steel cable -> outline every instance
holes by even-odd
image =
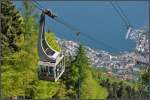
[[[62,24],[71,30],[76,32],[76,35],[80,34],[81,35],[82,35],[87,38],[91,40],[97,44],[100,45],[98,44],[103,44],[103,45],[113,49],[115,50],[119,50],[119,51],[122,49],[115,48],[107,44],[102,41],[99,40],[99,41],[94,38],[86,33],[80,31],[76,28],[70,24],[64,21],[62,18],[58,17],[53,17],[55,18],[51,18],[58,22]],[[39,8],[39,6],[37,8],[43,11],[43,9]],[[39,5],[41,5],[39,3],[35,3]],[[34,1],[36,0],[32,0]],[[121,15],[121,14],[120,13],[120,15]]]
[[[129,25],[131,25],[131,24],[128,18],[125,14],[123,10],[120,6],[116,0],[115,2],[116,4],[118,8],[119,8],[122,13],[122,14],[126,20]]]
[[[128,26],[128,22],[126,20],[122,15],[115,5],[114,6],[113,2],[110,2],[110,3],[115,10],[123,21],[125,23],[126,27]]]

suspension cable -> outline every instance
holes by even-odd
[[[30,0],[32,1],[32,5],[33,4],[39,9],[43,12],[44,11],[42,6],[35,0]]]
[[[54,18],[55,22],[56,20],[57,22],[62,24],[68,28],[73,31],[79,32],[78,29],[77,29],[73,26],[70,24],[66,22],[61,18],[59,17]]]
[[[120,6],[118,2],[116,0],[115,3],[122,13],[122,14],[130,26],[131,24],[128,18],[125,14],[123,10]]]
[[[115,10],[123,21],[124,21],[125,25],[128,26],[129,24],[120,12],[117,8],[113,3],[112,0],[110,3]]]
[[[79,34],[91,40],[97,44],[101,43],[102,44],[105,46],[106,46],[115,50],[121,50],[116,48],[115,48],[107,44],[102,41],[99,40],[99,41],[95,39],[91,36],[84,32],[78,31],[80,30],[76,28],[70,24],[66,22],[61,18],[61,20],[59,17],[59,20],[57,16],[55,19],[54,17],[55,20],[69,28],[71,30],[75,31],[75,32],[79,32]],[[56,18],[57,18],[57,19],[56,20]],[[78,33],[76,33],[76,34],[77,34]]]
[[[99,40],[99,41],[94,38],[86,33],[84,32],[78,31],[80,30],[76,28],[70,24],[66,22],[62,21],[62,18],[61,20],[59,19],[56,20],[54,17],[55,20],[69,28],[69,29],[74,31],[77,32],[78,32],[78,35],[79,34],[91,40],[97,44],[101,43],[102,44],[105,46],[106,46],[115,50],[119,50],[120,52],[120,49],[115,48],[107,44],[102,41]],[[77,33],[76,33],[76,34],[77,34]]]
[[[99,41],[95,39],[94,38],[86,33],[79,31],[79,30],[70,24],[64,21],[64,20],[57,16],[57,17],[51,18],[54,19],[56,21],[62,24],[71,30],[77,32],[76,34],[79,35],[80,33],[82,35],[85,37],[91,40],[94,42],[99,45],[100,43],[103,44],[105,46],[109,47],[108,47],[118,51],[119,50],[120,51],[120,49],[117,48],[115,48],[103,42],[104,42],[99,40]],[[40,4],[39,3],[34,4],[39,9],[44,12],[44,10],[42,8],[39,8],[40,7]],[[35,2],[35,0],[33,0],[33,2],[32,3],[34,3]],[[39,5],[39,6],[38,5]],[[127,25],[127,24],[126,25]]]

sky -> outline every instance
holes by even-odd
[[[46,29],[50,29],[51,31],[55,32],[56,36],[70,40],[79,41],[83,44],[89,46],[93,48],[102,49],[106,51],[114,53],[118,52],[127,51],[131,51],[135,48],[135,44],[134,41],[130,40],[125,40],[126,31],[127,31],[125,26],[124,23],[108,1],[39,1],[40,5],[44,8],[46,8],[50,9],[55,13],[61,18],[67,22],[71,24],[77,28],[81,31],[89,35],[93,38],[99,42],[95,42],[90,39],[86,38],[82,35],[77,36],[73,33],[75,33],[59,23],[47,17],[46,18]],[[149,16],[148,11],[148,1],[118,1],[119,4],[128,18],[134,29],[138,29],[144,26],[148,25],[148,20]],[[18,9],[22,8],[21,1],[14,1],[14,5],[15,3]],[[108,45],[105,45],[101,42],[103,42]]]

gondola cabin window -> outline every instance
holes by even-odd
[[[42,65],[40,65],[40,68],[41,72],[48,72],[48,66]]]
[[[51,67],[47,65],[40,65],[40,72],[45,73],[49,73],[47,74],[51,76],[54,75],[53,67]]]
[[[49,75],[52,76],[54,75],[54,72],[53,67],[49,67]]]

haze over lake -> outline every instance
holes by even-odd
[[[122,51],[131,51],[134,49],[135,45],[134,41],[129,40],[125,40],[126,31],[127,31],[125,26],[124,23],[116,12],[113,8],[110,2],[98,1],[45,1],[40,2],[42,1],[38,2],[41,4],[43,8],[47,8],[50,9],[67,22],[71,24],[75,27],[79,29],[81,31],[89,35],[96,40],[100,42],[95,43],[95,42],[89,39],[82,36],[82,35],[78,37],[74,34],[75,32],[67,28],[54,20],[50,19],[51,18],[46,17],[46,28],[56,33],[56,36],[62,38],[69,40],[79,41],[84,44],[93,48],[102,49],[109,52],[114,53],[116,53]],[[120,1],[122,2],[118,2],[121,7],[124,11],[126,15],[135,29],[141,28],[142,27],[146,25],[148,25],[148,1],[139,1],[141,2],[133,1]],[[19,10],[21,7],[21,2],[19,1],[14,1],[18,8]],[[102,41],[103,42],[110,46],[103,45]]]

